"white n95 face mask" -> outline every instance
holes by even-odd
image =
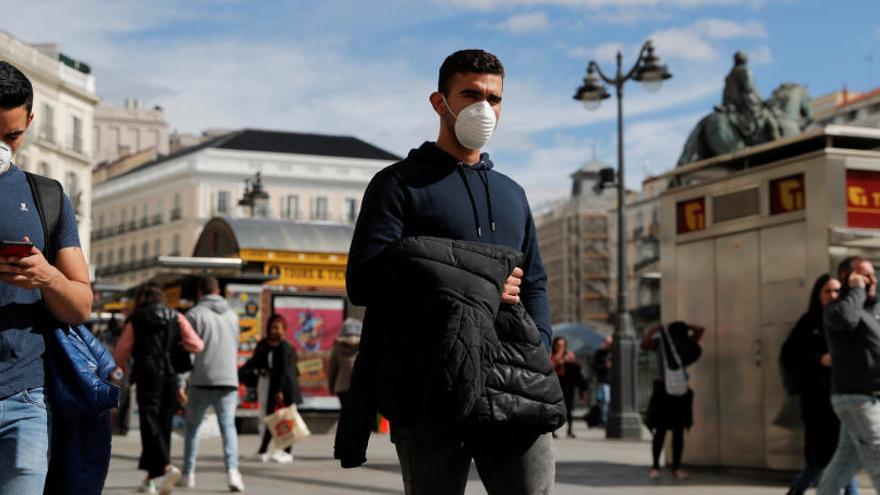
[[[497,122],[495,113],[488,102],[484,100],[470,105],[464,108],[456,116],[452,111],[444,96],[444,102],[447,108],[456,118],[454,129],[457,138],[460,144],[468,149],[475,150],[481,149],[490,139],[496,127]]]
[[[13,153],[11,147],[6,142],[0,141],[0,173],[4,172],[11,166],[13,157]]]

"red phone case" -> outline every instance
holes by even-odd
[[[8,241],[0,241],[0,256],[15,257],[25,257],[30,255],[33,245],[30,243],[18,242],[12,243]]]

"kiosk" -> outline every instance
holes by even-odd
[[[831,126],[680,167],[665,175],[672,187],[661,196],[662,319],[666,323],[680,319],[706,326],[701,359],[690,369],[694,400],[694,426],[686,438],[685,461],[691,464],[730,467],[797,469],[803,465],[802,428],[774,425],[786,399],[777,362],[781,344],[807,306],[811,283],[822,273],[834,273],[838,262],[846,256],[858,254],[876,260],[880,257],[880,129]]]

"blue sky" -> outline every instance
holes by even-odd
[[[647,93],[633,81],[625,89],[627,181],[633,187],[645,176],[671,169],[692,126],[719,101],[723,80],[736,50],[746,50],[763,98],[784,81],[807,84],[813,97],[847,86],[854,91],[880,86],[880,4],[873,0],[827,2],[816,0],[443,0],[314,1],[154,0],[149,2],[51,1],[6,4],[0,28],[28,42],[57,42],[66,54],[90,63],[95,70],[99,95],[111,104],[120,104],[125,97],[138,97],[145,105],[162,105],[172,128],[195,133],[203,129],[248,127],[353,135],[401,155],[425,140],[436,139],[437,121],[426,99],[436,85],[436,72],[446,55],[458,49],[480,47],[499,55],[506,67],[504,110],[495,136],[487,147],[499,169],[523,183],[533,204],[568,195],[570,174],[591,158],[594,146],[599,159],[616,163],[615,101],[608,99],[598,111],[589,112],[571,97],[584,75],[587,61],[595,58],[606,71],[613,71],[613,53],[622,49],[625,64],[631,64],[638,46],[649,37],[674,76],[658,93]]]

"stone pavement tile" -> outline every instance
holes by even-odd
[[[659,482],[649,479],[650,445],[647,441],[633,442],[605,440],[602,430],[586,430],[580,421],[575,431],[579,438],[556,440],[556,495],[667,495],[783,495],[787,488],[782,483],[697,469],[689,471],[692,477],[682,482],[674,480],[667,470]],[[259,441],[258,435],[240,435],[241,469],[248,494],[362,495],[367,494],[402,494],[403,490],[394,448],[386,435],[372,435],[367,464],[358,469],[342,470],[332,456],[333,432],[322,435],[314,435],[294,447],[295,462],[291,465],[263,464],[254,457]],[[144,474],[136,469],[141,444],[135,430],[126,437],[114,437],[113,460],[104,493],[113,494],[134,493]],[[209,438],[201,441],[195,489],[178,488],[174,493],[185,494],[228,493],[220,438]],[[474,468],[472,468],[466,494],[473,495],[485,493]],[[173,462],[179,467],[182,463],[182,438],[175,434],[172,440]],[[862,483],[861,495],[875,494],[866,484]]]

